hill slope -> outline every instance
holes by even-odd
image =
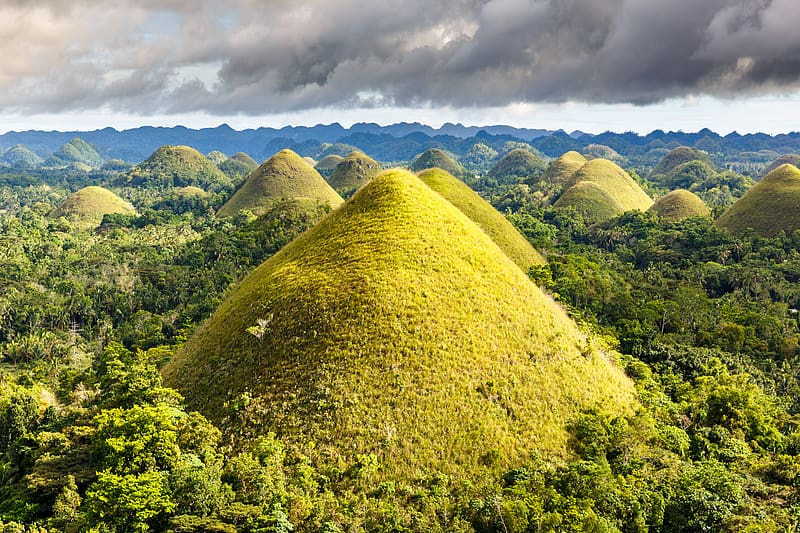
[[[241,210],[248,210],[257,215],[265,213],[275,203],[281,200],[296,200],[313,204],[326,203],[335,208],[342,204],[342,199],[309,164],[295,153],[287,149],[276,154],[250,173],[246,181],[219,210],[218,216],[232,216]]]
[[[128,175],[123,178],[123,183],[139,186],[163,189],[175,187],[196,186],[210,192],[215,192],[232,187],[231,179],[215,165],[199,152],[193,148],[186,146],[174,146],[166,145],[159,148],[146,160],[135,167]]]
[[[587,162],[587,158],[575,151],[570,151],[563,154],[559,157],[551,162],[541,179],[549,186],[558,186],[564,183]]]
[[[711,209],[698,196],[691,192],[684,189],[679,189],[670,192],[658,199],[648,211],[656,213],[661,217],[667,220],[676,221],[691,217],[707,217],[711,216]]]
[[[455,176],[460,177],[464,176],[465,170],[462,165],[453,159],[452,157],[442,150],[437,148],[431,148],[416,157],[409,167],[412,171],[417,172],[432,168],[439,168]]]
[[[61,147],[48,159],[47,164],[53,166],[67,166],[73,163],[81,163],[93,167],[100,167],[103,162],[103,158],[93,146],[79,137],[75,137]]]
[[[565,189],[584,181],[592,182],[599,186],[618,203],[623,210],[646,210],[653,204],[652,200],[630,176],[622,168],[610,161],[598,158],[589,161],[585,164],[567,180],[564,185]]]
[[[314,167],[322,176],[329,177],[338,165],[340,163],[345,159],[341,156],[336,154],[330,154],[320,159]]]
[[[376,175],[380,172],[381,168],[378,162],[359,151],[354,151],[346,158],[338,164],[328,180],[332,188],[343,197],[349,197],[359,188],[368,182]]]
[[[491,169],[486,175],[501,182],[516,178],[526,179],[537,178],[543,174],[547,168],[547,164],[539,157],[530,151],[521,148],[517,148],[504,155]]]
[[[38,155],[23,145],[15,145],[5,152],[0,159],[16,169],[30,169],[38,166],[43,163],[43,159]]]
[[[706,153],[700,150],[686,146],[679,146],[667,153],[650,173],[651,178],[669,173],[682,164],[692,161],[700,161],[710,165],[711,162]]]
[[[723,213],[715,224],[728,229],[734,233],[741,233],[750,227],[763,236],[774,236],[784,230],[787,234],[800,228],[800,170],[792,165],[784,164],[771,172],[755,185],[741,198]]]
[[[762,178],[770,173],[777,168],[784,164],[790,164],[796,167],[800,168],[800,154],[784,154],[777,158],[768,165],[762,173]]]
[[[105,214],[124,213],[135,213],[133,206],[112,192],[104,188],[95,186],[90,186],[79,190],[67,197],[61,205],[49,214],[54,218],[63,217],[72,222],[78,227],[89,228],[99,226]]]
[[[532,265],[545,264],[545,260],[505,217],[463,182],[450,174],[440,169],[429,169],[418,174],[421,180],[455,206],[480,227],[526,274]]]
[[[185,394],[188,405],[221,423],[228,412],[223,403],[247,392],[247,408],[222,423],[228,433],[252,435],[272,430],[289,445],[314,441],[319,459],[329,465],[352,464],[358,454],[375,453],[381,468],[372,478],[412,479],[434,469],[461,478],[486,469],[481,458],[489,453],[496,457],[493,472],[521,462],[532,453],[562,454],[566,443],[565,424],[582,409],[595,405],[614,413],[629,408],[634,397],[630,382],[604,355],[591,348],[564,311],[547,298],[481,230],[460,211],[406,170],[392,170],[380,174],[345,204],[249,274],[163,369],[165,382]]]
[[[573,209],[582,215],[586,223],[591,224],[610,219],[625,211],[612,195],[595,182],[582,181],[566,190],[553,205],[553,207],[563,209]]]

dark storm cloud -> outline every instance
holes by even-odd
[[[564,101],[653,103],[672,97],[708,94],[725,97],[795,91],[800,84],[800,33],[792,26],[800,17],[800,4],[794,0],[446,0],[370,1],[290,0],[129,0],[110,4],[96,0],[77,0],[66,4],[58,0],[10,1],[0,4],[0,52],[5,60],[0,76],[0,107],[6,110],[55,111],[106,107],[136,113],[196,111],[257,114],[323,107],[361,107],[421,105],[462,107],[504,105],[517,102],[560,102]]]

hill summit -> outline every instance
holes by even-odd
[[[193,148],[186,146],[174,146],[166,145],[159,148],[147,159],[138,165],[127,175],[123,177],[123,184],[127,184],[164,189],[175,187],[195,186],[211,192],[215,192],[232,187],[231,179],[215,165],[199,152]]]
[[[664,219],[671,221],[678,221],[686,218],[695,217],[711,217],[711,209],[696,194],[684,189],[677,189],[661,197],[650,207],[649,211],[655,213]]]
[[[248,210],[257,215],[263,214],[279,201],[290,200],[302,203],[327,204],[336,209],[342,202],[341,198],[312,166],[293,151],[286,149],[274,155],[257,168],[249,173],[246,181],[219,210],[219,216],[232,216],[241,210]]]
[[[547,164],[539,157],[529,150],[522,148],[516,148],[503,155],[500,159],[490,170],[486,175],[499,181],[506,181],[512,178],[530,179],[537,178],[543,174],[547,168]]]
[[[523,461],[533,453],[562,454],[567,442],[566,424],[583,409],[595,406],[617,414],[631,407],[634,395],[629,379],[583,336],[565,312],[537,288],[475,223],[410,172],[396,169],[381,173],[347,202],[249,274],[163,369],[165,382],[185,395],[189,408],[201,411],[231,434],[254,435],[271,430],[291,446],[314,441],[319,459],[329,465],[352,464],[358,455],[374,453],[380,465],[376,478],[411,479],[433,470],[464,478],[489,467],[493,472]],[[233,414],[224,404],[245,397],[247,406]]]
[[[715,223],[719,226],[725,228],[736,234],[741,233],[750,227],[760,235],[770,237],[784,231],[788,234],[800,228],[800,170],[791,164],[784,164],[771,172],[749,190],[735,203],[724,212]]]
[[[417,172],[432,168],[439,168],[451,174],[460,178],[464,176],[465,170],[461,164],[459,163],[443,150],[436,148],[431,148],[416,157],[409,167],[412,171]]]
[[[62,204],[50,213],[51,218],[64,217],[79,227],[88,228],[99,226],[105,214],[128,213],[134,213],[135,211],[132,205],[124,200],[114,193],[104,188],[96,186],[88,186],[68,196]]]
[[[378,162],[363,153],[359,151],[353,151],[345,159],[338,164],[333,172],[328,179],[328,183],[343,197],[349,197],[359,188],[368,182],[376,175],[380,172],[381,168]]]

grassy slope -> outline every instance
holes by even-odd
[[[244,164],[251,169],[256,169],[259,165],[253,158],[247,154],[243,152],[236,152],[231,158],[231,159],[239,162]]]
[[[338,164],[333,172],[328,179],[328,183],[343,197],[349,197],[359,188],[368,182],[381,171],[380,164],[368,156],[359,151],[354,151],[346,158]]]
[[[691,192],[684,189],[679,189],[670,192],[657,200],[649,210],[670,221],[677,221],[691,217],[707,217],[711,216],[711,210],[698,196]]]
[[[85,164],[91,167],[98,167],[103,163],[103,158],[93,146],[82,139],[75,137],[56,151],[51,157],[49,161],[54,164],[65,165],[76,162]]]
[[[464,213],[484,231],[526,274],[531,266],[545,263],[544,259],[514,227],[506,218],[462,181],[450,174],[440,169],[429,169],[418,174],[421,180]]]
[[[594,405],[615,413],[630,408],[635,394],[628,379],[585,339],[564,312],[527,279],[520,269],[465,215],[407,171],[393,170],[380,174],[346,203],[252,272],[163,369],[166,383],[185,394],[190,408],[199,410],[222,424],[229,434],[251,435],[271,430],[290,443],[314,442],[319,461],[342,466],[361,453],[375,453],[383,468],[374,477],[409,479],[435,468],[455,477],[470,477],[485,469],[479,458],[495,448],[500,455],[493,472],[523,461],[532,453],[564,454],[567,435],[563,427],[580,409]],[[245,391],[252,396],[245,413],[236,419],[223,421],[225,401]],[[268,320],[261,340],[246,331],[260,319]]]
[[[215,165],[199,152],[193,148],[186,146],[174,146],[166,145],[159,148],[146,160],[135,167],[128,176],[128,181],[135,185],[148,186],[163,188],[190,186],[197,186],[210,191],[218,191],[232,186],[231,179]]]
[[[596,183],[586,181],[582,181],[571,187],[553,204],[554,207],[564,209],[571,208],[582,214],[586,222],[591,224],[609,219],[625,211],[615,199]]]
[[[565,182],[565,190],[582,181],[588,181],[597,184],[617,202],[623,210],[646,210],[653,204],[652,200],[626,172],[613,162],[603,159],[593,159],[585,164]]]
[[[342,199],[309,164],[295,153],[288,149],[283,150],[266,161],[257,169],[251,172],[245,182],[219,210],[219,216],[232,216],[243,209],[252,211],[256,215],[263,214],[277,201],[284,199],[303,201],[313,204],[326,203],[335,208],[342,204]]]
[[[90,186],[77,191],[66,198],[64,202],[50,214],[51,218],[64,217],[80,227],[96,227],[101,223],[103,215],[117,213],[133,213],[134,209],[130,204],[109,190],[95,186]]]
[[[755,185],[741,198],[720,216],[716,224],[729,230],[734,233],[740,233],[751,227],[759,234],[765,236],[773,236],[783,231],[790,233],[800,228],[800,169],[791,165],[785,164],[774,170]]]
[[[800,155],[796,154],[784,154],[779,157],[770,163],[765,169],[762,174],[762,178],[767,175],[780,166],[784,164],[790,164],[796,167],[800,168]]]
[[[4,161],[13,167],[26,168],[37,166],[43,163],[43,159],[38,155],[23,145],[15,145],[3,154],[2,161]]]
[[[651,172],[650,177],[668,174],[677,167],[687,162],[696,160],[711,164],[707,154],[699,150],[685,146],[679,146],[668,152]]]
[[[192,186],[182,187],[176,188],[172,191],[174,195],[184,197],[206,197],[209,193],[200,188]]]
[[[330,176],[333,171],[335,170],[336,166],[344,160],[342,156],[335,154],[327,155],[318,161],[314,168],[323,176]]]
[[[465,170],[461,164],[456,161],[449,155],[441,149],[432,148],[422,153],[413,161],[409,167],[413,172],[419,172],[431,168],[439,168],[446,171],[455,176],[460,177],[465,174]]]
[[[547,165],[543,160],[528,150],[519,148],[510,151],[501,158],[492,168],[487,175],[496,179],[501,179],[515,176],[520,178],[537,177],[541,175],[546,171]]]
[[[586,158],[577,152],[573,151],[569,151],[552,161],[548,167],[547,171],[543,174],[542,179],[549,185],[557,186],[564,183],[587,162]]]

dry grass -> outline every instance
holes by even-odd
[[[649,210],[655,213],[664,219],[671,221],[677,221],[692,217],[711,217],[711,210],[703,201],[703,200],[693,193],[684,189],[677,189],[659,198]]]
[[[135,213],[133,206],[112,192],[104,188],[95,186],[90,186],[79,190],[67,197],[63,203],[49,214],[54,218],[63,217],[70,221],[78,227],[86,229],[99,226],[105,214],[124,213]]]

